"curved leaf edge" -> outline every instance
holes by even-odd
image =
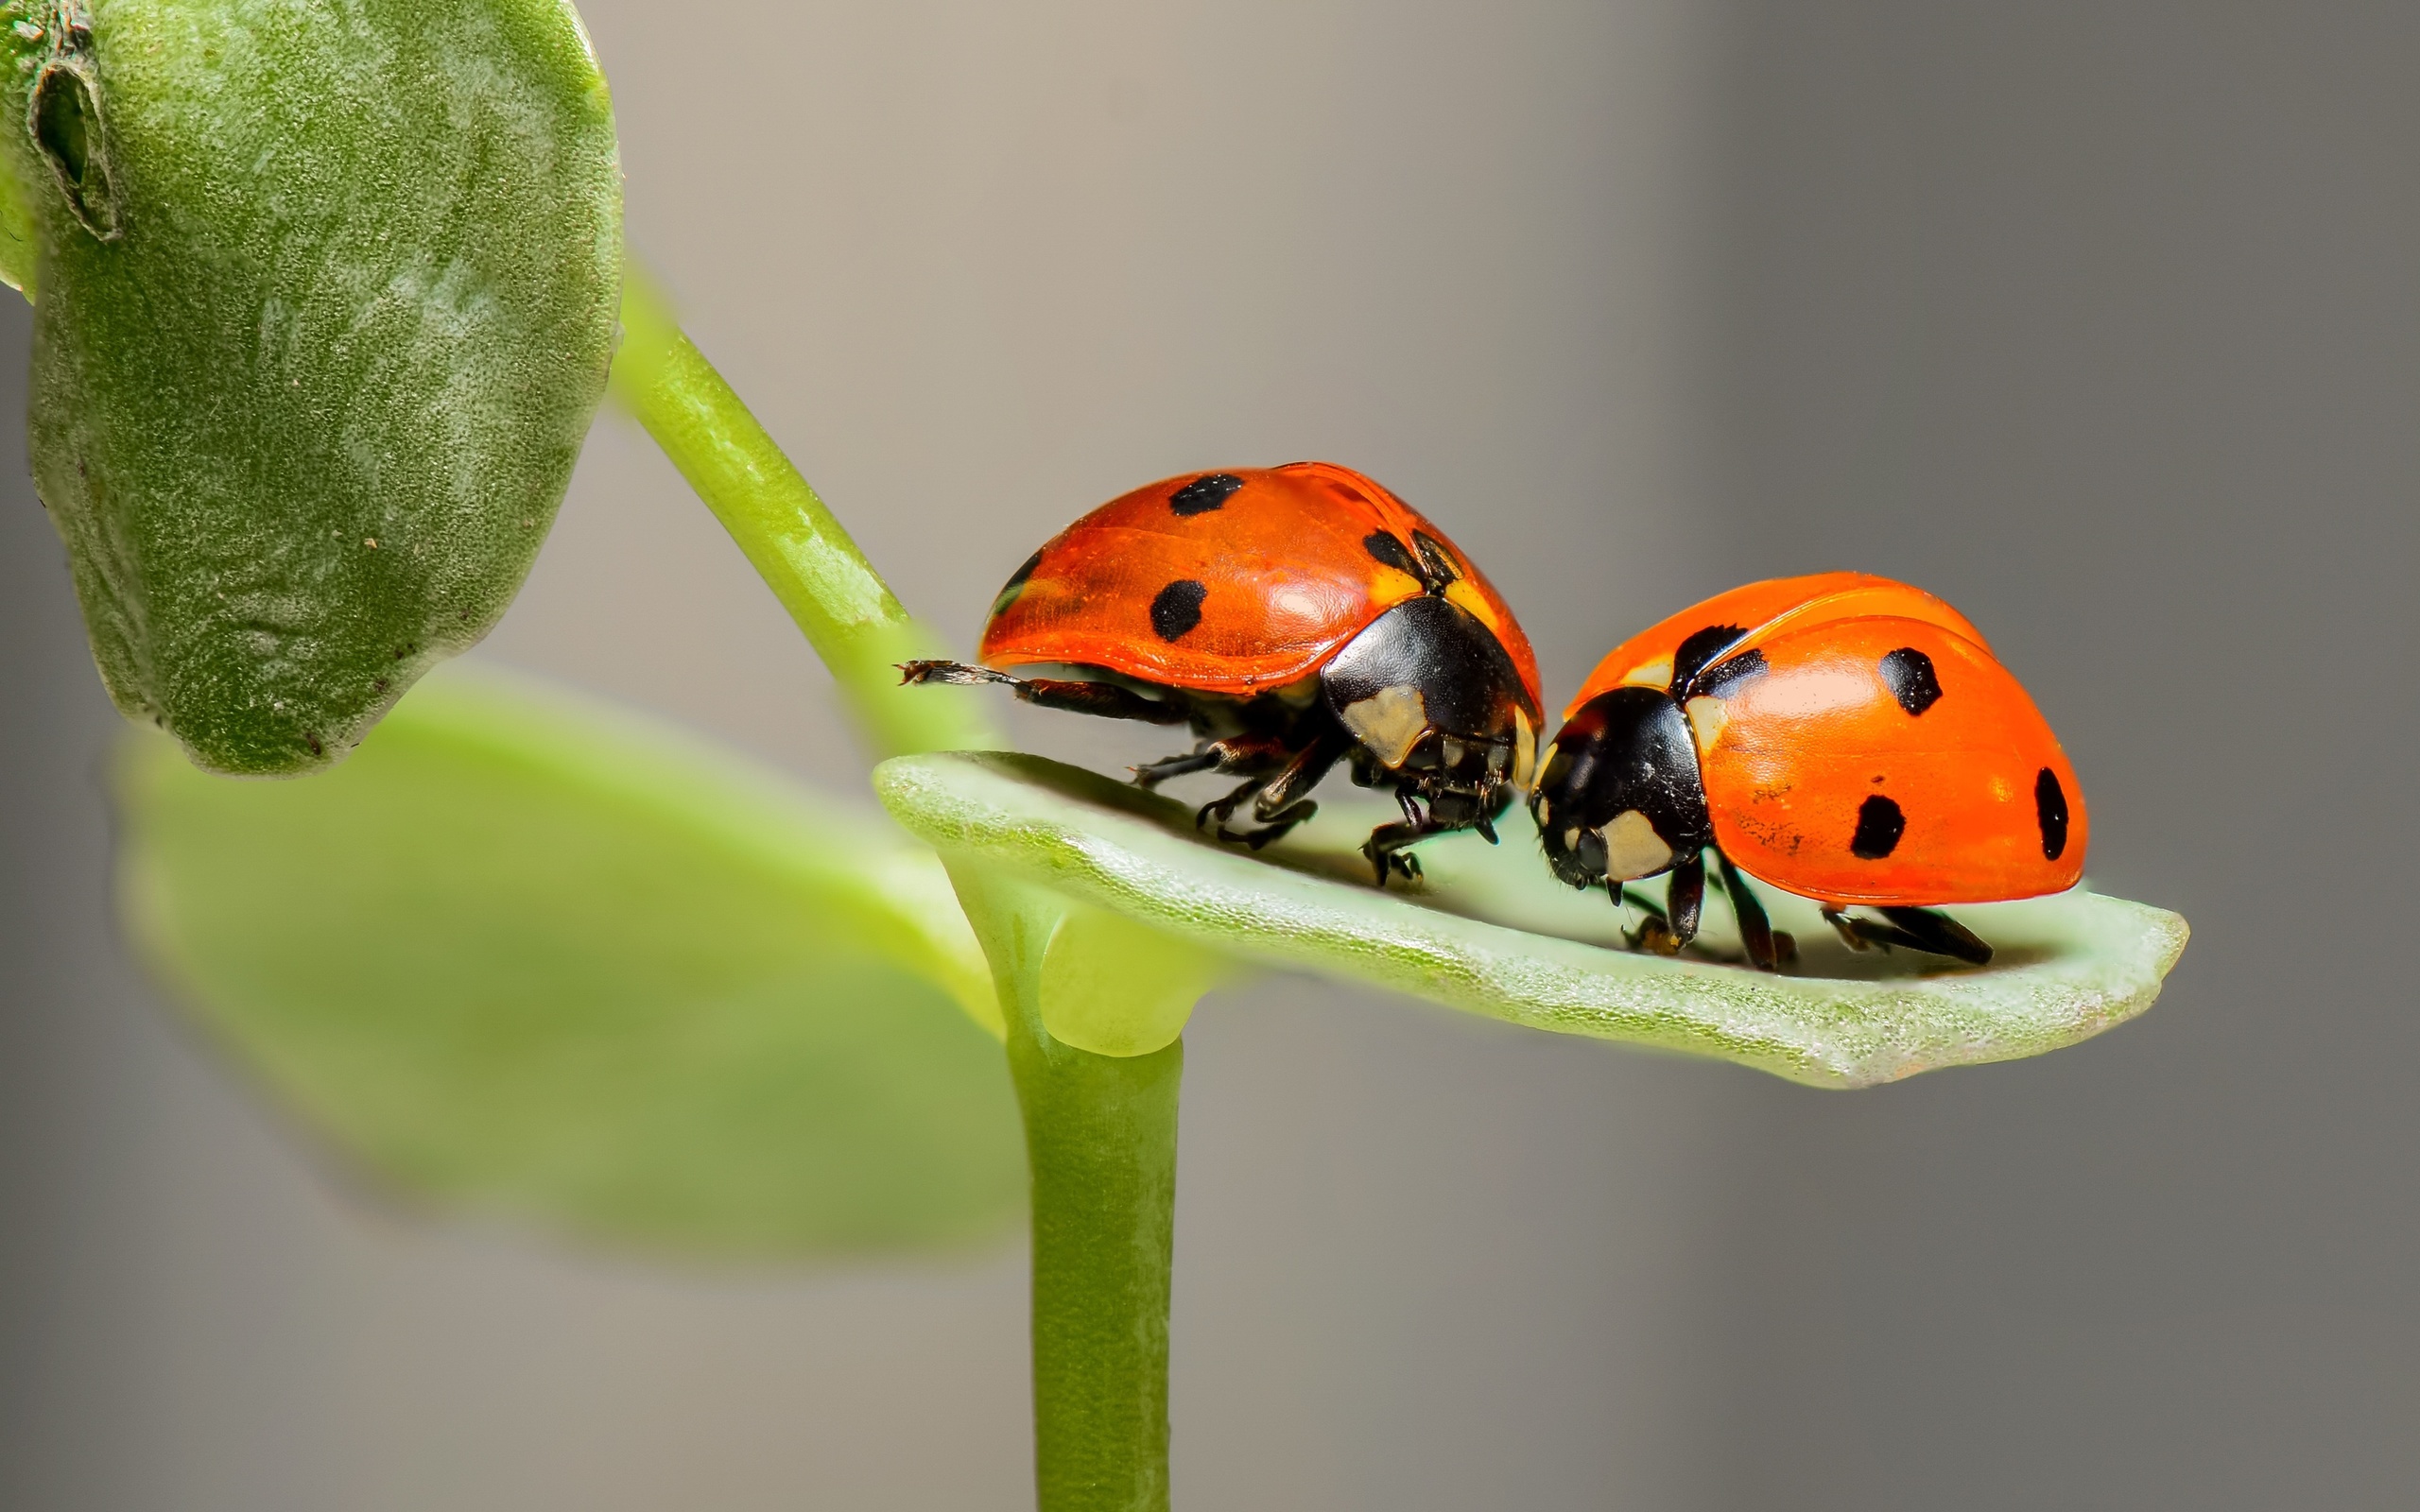
[[[969,752],[897,758],[876,768],[874,788],[899,823],[946,854],[978,859],[1070,897],[1248,958],[1385,987],[1451,1007],[1527,1026],[1722,1058],[1811,1086],[1856,1089],[1942,1068],[2018,1058],[2081,1042],[2149,1008],[2187,941],[2186,920],[2167,911],[2079,889],[2055,897],[1959,910],[2004,946],[2005,966],[1944,971],[1902,955],[1902,974],[1874,979],[1765,974],[1709,961],[1659,958],[1462,916],[1412,899],[1254,858],[1195,837],[1184,806],[1075,767],[1015,753]],[[1506,851],[1535,841],[1525,826],[1507,826]]]

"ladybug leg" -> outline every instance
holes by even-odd
[[[1155,724],[1185,724],[1189,713],[1179,704],[1149,698],[1112,683],[1072,679],[1022,679],[984,667],[945,661],[917,661],[899,664],[903,685],[936,683],[951,685],[1001,684],[1012,688],[1018,699],[1045,708]]]
[[[1136,785],[1149,789],[1155,788],[1159,783],[1176,777],[1217,768],[1221,765],[1222,756],[1210,743],[1191,753],[1172,756],[1132,767],[1132,780]]]
[[[1664,917],[1649,919],[1639,930],[1637,943],[1657,954],[1675,955],[1694,939],[1701,917],[1706,879],[1703,852],[1672,863]]]
[[[1892,906],[1880,910],[1896,929],[1900,937],[1893,941],[1914,949],[1951,957],[1979,966],[1988,964],[1994,955],[1993,948],[1948,916],[1927,908]]]
[[[1777,970],[1778,958],[1775,939],[1766,911],[1747,882],[1727,855],[1716,850],[1721,886],[1732,906],[1746,954],[1754,967],[1768,971]]]
[[[1955,920],[1931,909],[1893,906],[1880,909],[1889,922],[1854,918],[1826,907],[1823,914],[1852,950],[1865,950],[1870,943],[1887,950],[1897,947],[1947,956],[1976,965],[1989,964],[1994,949]]]
[[[1890,941],[1882,936],[1884,927],[1864,919],[1853,919],[1836,908],[1824,905],[1821,915],[1853,952],[1863,952],[1872,944],[1881,944],[1888,950]]]
[[[1226,828],[1226,822],[1240,805],[1258,792],[1264,784],[1262,779],[1253,776],[1222,798],[1204,804],[1197,811],[1196,829],[1209,827],[1220,839],[1233,838]]]
[[[1395,794],[1406,821],[1374,828],[1362,848],[1362,853],[1373,864],[1376,885],[1384,888],[1391,873],[1400,875],[1409,881],[1418,881],[1423,875],[1417,857],[1405,852],[1405,848],[1434,833],[1443,833],[1447,827],[1435,824],[1422,810],[1413,792],[1399,785]]]
[[[1283,765],[1294,754],[1278,737],[1268,735],[1244,735],[1201,743],[1195,751],[1132,767],[1135,783],[1148,789],[1174,777],[1208,770],[1235,773],[1265,773]]]
[[[1423,823],[1405,822],[1385,825],[1374,829],[1362,849],[1363,855],[1373,864],[1376,885],[1384,888],[1390,874],[1400,874],[1409,881],[1420,880],[1422,872],[1417,857],[1404,851],[1404,848],[1436,832]]]
[[[1318,806],[1305,796],[1322,781],[1349,747],[1349,741],[1340,735],[1323,735],[1294,753],[1282,770],[1265,782],[1249,782],[1228,797],[1205,808],[1204,816],[1215,812],[1219,823],[1217,833],[1221,840],[1243,842],[1257,851],[1314,816]],[[1225,822],[1247,797],[1252,800],[1253,817],[1261,827],[1248,832],[1228,831]]]

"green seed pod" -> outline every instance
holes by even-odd
[[[620,284],[619,175],[608,90],[573,9],[557,0],[14,0],[0,11],[0,43],[15,54],[0,119],[17,205],[0,204],[0,274],[37,290],[29,443],[37,486],[66,544],[97,663],[121,710],[173,732],[199,765],[238,774],[298,774],[336,760],[430,664],[476,642],[510,603],[549,527],[607,377]]]

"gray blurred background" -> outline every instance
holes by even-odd
[[[2186,912],[2197,939],[2149,1018],[2075,1051],[1851,1095],[1506,1029],[1300,979],[1214,997],[1190,1031],[1175,1321],[1176,1494],[1191,1508],[2407,1508],[2420,1499],[2419,1005],[2411,984],[2420,468],[2420,7],[2388,4],[1527,1],[1243,0],[1211,9],[1070,0],[725,0],[709,32],[655,2],[587,0],[623,119],[631,239],[683,299],[692,329],[909,599],[964,642],[1006,570],[1081,508],[1179,469],[1327,455],[1373,471],[1448,527],[1521,608],[1558,700],[1621,634],[1747,576],[1854,566],[1920,580],[1981,623],[2064,733],[2093,801],[2096,882]],[[97,764],[114,733],[11,420],[0,474],[0,1505],[10,1509],[1013,1508],[1028,1502],[1022,1257],[821,1274],[677,1274],[384,1212],[356,1195],[164,1013],[112,940]],[[484,653],[628,696],[843,787],[860,773],[811,656],[662,460],[603,421],[529,590]],[[0,312],[0,411],[21,414],[25,312]],[[1026,722],[1036,744],[1112,759],[1048,720]]]

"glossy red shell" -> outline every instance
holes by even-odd
[[[2073,766],[2031,698],[1964,618],[1931,593],[1868,575],[1834,574],[1752,584],[1703,603],[1627,642],[1597,667],[1574,705],[1619,684],[1667,686],[1674,650],[1707,625],[1738,626],[1745,633],[1717,666],[1753,650],[1763,664],[1751,675],[1711,679],[1717,692],[1686,701],[1717,846],[1745,871],[1791,892],[1835,903],[1925,904],[1999,901],[2064,890],[2081,879],[2090,820]]]
[[[1534,652],[1501,595],[1438,528],[1373,479],[1334,463],[1305,462],[1278,467],[1183,474],[1138,489],[1089,513],[1047,542],[1000,594],[980,641],[980,658],[990,665],[1064,664],[1103,668],[1142,681],[1201,692],[1248,696],[1284,686],[1316,671],[1379,615],[1425,591],[1413,572],[1383,560],[1369,543],[1374,536],[1391,536],[1409,562],[1420,533],[1442,547],[1461,576],[1445,595],[1485,624],[1512,658],[1532,699],[1544,705]]]

